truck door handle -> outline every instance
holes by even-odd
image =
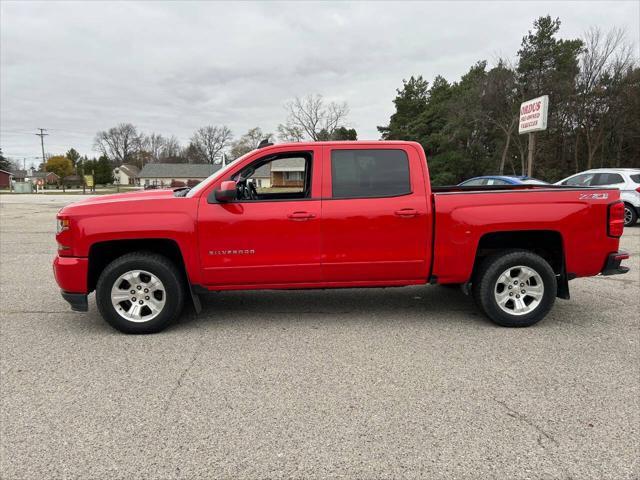
[[[315,215],[311,213],[302,211],[297,211],[299,212],[295,212],[288,215],[288,218],[292,220],[297,221],[307,220],[315,218]]]
[[[407,218],[414,217],[418,215],[418,211],[414,209],[410,208],[406,208],[395,211],[395,215],[403,218]]]

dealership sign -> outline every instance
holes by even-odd
[[[548,104],[548,94],[522,103],[520,108],[519,125],[519,134],[534,132],[537,131],[546,130],[547,126]]]

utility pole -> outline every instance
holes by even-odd
[[[40,133],[36,133],[35,135],[40,137],[41,141],[42,155],[43,168],[46,173],[46,162],[45,158],[44,141],[44,136],[50,135],[45,133],[44,133],[47,129],[42,128],[38,128],[39,131],[40,129]]]

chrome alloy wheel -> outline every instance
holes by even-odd
[[[161,313],[166,303],[166,291],[164,286],[158,277],[144,270],[133,270],[120,275],[115,281],[111,290],[111,302],[116,312],[123,318],[129,321],[136,322],[145,322],[151,320]]]
[[[505,312],[511,315],[524,315],[530,313],[538,307],[544,295],[544,285],[540,274],[532,268],[525,266],[515,266],[509,268],[502,273],[496,282],[494,289],[494,297],[499,307]]]
[[[633,218],[633,214],[630,207],[626,205],[625,204],[624,211],[624,224],[625,226],[630,225]]]

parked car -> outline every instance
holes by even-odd
[[[472,186],[495,185],[512,185],[535,184],[545,185],[549,183],[537,179],[525,176],[482,176],[476,177],[461,182],[458,186]]]
[[[160,331],[179,316],[187,298],[198,312],[200,292],[228,290],[381,287],[433,284],[462,284],[465,292],[472,292],[481,310],[497,324],[510,327],[528,327],[545,317],[558,297],[568,299],[570,278],[627,273],[628,268],[620,265],[629,255],[618,250],[623,228],[624,207],[617,189],[564,188],[541,185],[524,185],[498,191],[493,186],[478,186],[472,192],[456,187],[431,188],[426,153],[417,142],[391,142],[318,142],[271,145],[251,152],[218,171],[190,190],[158,190],[96,197],[66,206],[57,214],[57,255],[54,261],[55,276],[64,297],[75,311],[88,311],[88,294],[95,290],[98,310],[112,326],[126,333],[150,333]],[[264,165],[284,160],[299,166],[301,182],[292,188],[257,189],[251,179]]]
[[[624,215],[625,226],[631,226],[636,223],[640,214],[640,169],[628,168],[611,169],[607,168],[601,168],[584,171],[566,178],[556,183],[556,185],[563,185],[577,187],[601,187],[605,186],[618,188],[621,192],[621,199],[624,203],[625,210]]]

